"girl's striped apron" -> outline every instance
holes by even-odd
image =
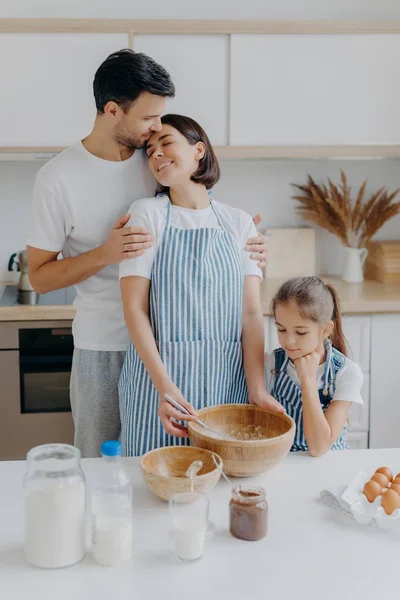
[[[284,349],[280,348],[274,351],[275,359],[275,379],[271,395],[285,407],[287,414],[293,418],[296,424],[296,432],[293,445],[290,451],[309,451],[304,434],[303,420],[302,392],[300,387],[287,375],[286,370],[289,360],[289,358]],[[336,375],[345,364],[347,359],[344,355],[334,348],[329,341],[325,344],[327,353],[323,378],[323,386],[319,391],[319,395],[321,407],[324,412],[330,404],[332,400],[335,388]],[[332,446],[331,450],[342,450],[349,449],[347,442],[347,426],[345,425],[338,438]]]
[[[240,249],[232,235],[227,232],[222,223],[215,202],[211,200],[211,205],[221,228],[179,229],[170,225],[171,213],[171,202],[168,206],[166,222],[161,243],[152,268],[149,304],[151,325],[161,358],[172,380],[184,396],[196,409],[224,403],[246,403],[248,398],[242,359],[241,335],[242,331],[243,273]],[[184,445],[189,443],[188,438],[176,438],[165,433],[158,415],[158,393],[132,343],[127,352],[119,384],[121,424],[121,439],[124,456],[139,456],[152,449],[167,445]]]

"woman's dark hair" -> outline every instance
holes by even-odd
[[[173,97],[175,93],[175,87],[167,71],[150,57],[143,53],[137,53],[129,49],[123,49],[108,56],[95,73],[93,84],[94,97],[98,114],[102,114],[107,103],[111,101],[115,102],[126,112],[134,101],[144,92],[165,97]]]
[[[324,282],[318,277],[296,277],[285,282],[277,291],[272,301],[271,307],[271,311],[274,316],[278,304],[286,304],[293,300],[296,303],[301,315],[305,318],[324,325],[327,321],[332,320],[334,324],[334,328],[330,337],[331,338],[332,346],[346,356],[347,354],[346,342],[343,332],[339,297],[334,287]]]
[[[167,114],[161,118],[162,125],[169,125],[174,128],[186,138],[190,145],[194,145],[201,141],[205,146],[205,155],[200,159],[198,168],[196,172],[191,175],[191,180],[197,183],[203,184],[207,190],[212,188],[218,181],[220,177],[220,169],[218,161],[210,141],[207,135],[201,126],[195,121],[189,117],[175,114]],[[169,188],[159,186],[158,192],[169,192]]]

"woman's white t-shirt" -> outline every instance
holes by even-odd
[[[133,203],[129,210],[130,219],[127,225],[132,226],[145,227],[154,238],[153,246],[145,251],[141,256],[131,259],[127,259],[120,263],[119,272],[120,279],[131,276],[140,276],[151,280],[152,265],[161,242],[166,223],[168,205],[170,201],[167,195],[157,197],[141,199]],[[257,261],[250,258],[251,253],[245,250],[246,241],[250,238],[257,236],[257,231],[251,217],[244,211],[214,200],[214,207],[226,231],[232,235],[240,252],[243,267],[244,275],[254,275],[262,279],[262,272],[257,265]],[[194,229],[207,228],[220,229],[221,226],[211,205],[204,209],[191,209],[171,205],[171,211],[170,222],[171,226],[182,229]]]
[[[359,366],[351,360],[347,359],[345,364],[338,372],[336,377],[334,394],[332,400],[339,400],[346,401],[358,404],[364,404],[361,394],[361,390],[363,383],[363,375]],[[269,393],[272,393],[275,377],[274,368],[275,370],[275,357],[273,352],[265,354],[265,372],[266,386]],[[287,375],[301,388],[301,386],[294,364],[289,360],[286,371]],[[316,376],[318,389],[322,389],[323,385],[323,376],[325,367],[325,363],[318,365]]]

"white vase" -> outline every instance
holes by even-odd
[[[344,269],[343,271],[342,280],[349,283],[361,283],[364,279],[363,268],[368,252],[367,248],[356,248],[344,247],[345,256]]]

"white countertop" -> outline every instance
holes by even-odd
[[[109,600],[122,599],[137,600],[197,598],[225,600],[256,598],[279,600],[374,600],[380,598],[399,598],[400,582],[398,572],[400,549],[400,536],[374,528],[361,526],[317,500],[321,489],[349,483],[359,470],[373,471],[380,466],[387,465],[396,473],[400,471],[400,449],[331,452],[319,459],[300,454],[290,454],[282,465],[250,481],[265,485],[269,507],[269,534],[264,540],[257,542],[244,542],[231,537],[228,530],[228,506],[230,491],[228,484],[221,480],[211,494],[211,516],[217,527],[217,536],[207,544],[204,557],[200,562],[189,565],[179,564],[171,558],[167,504],[152,495],[142,480],[137,459],[123,459],[132,480],[134,503],[134,555],[131,561],[117,567],[105,568],[94,563],[89,554],[80,564],[62,570],[50,571],[32,568],[23,557],[23,513],[22,480],[25,469],[24,462],[0,462],[0,596],[6,600],[65,600]],[[97,459],[82,461],[89,482],[96,471]]]

